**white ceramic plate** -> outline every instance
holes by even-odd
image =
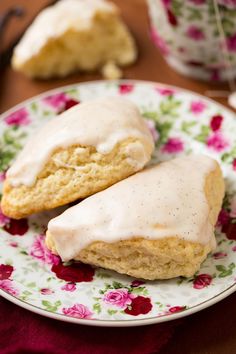
[[[162,281],[144,282],[103,269],[94,269],[90,266],[77,263],[62,264],[59,258],[52,255],[44,246],[44,234],[48,220],[59,213],[62,209],[39,214],[20,221],[11,220],[0,213],[0,291],[1,295],[16,304],[39,314],[65,321],[100,326],[134,326],[167,321],[194,313],[219,301],[235,291],[236,263],[236,122],[234,114],[219,104],[189,91],[160,84],[137,81],[110,82],[102,81],[60,88],[24,102],[3,115],[0,124],[0,184],[4,179],[4,174],[28,137],[37,129],[56,115],[76,103],[103,96],[120,95],[136,103],[147,120],[156,142],[156,150],[152,162],[169,159],[178,154],[202,153],[212,156],[220,162],[227,184],[227,192],[216,232],[218,246],[214,253],[209,256],[195,276],[188,279],[180,278]]]

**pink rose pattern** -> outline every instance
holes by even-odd
[[[17,248],[18,247],[18,243],[16,242],[10,242],[9,245],[14,248]]]
[[[64,285],[60,288],[63,290],[67,291],[72,292],[76,290],[76,284],[74,283],[68,283]]]
[[[138,280],[133,280],[131,284],[131,287],[140,287],[138,286],[143,285],[146,283],[144,281]]]
[[[192,40],[199,41],[205,39],[205,36],[201,28],[198,27],[194,25],[190,25],[186,33],[188,37],[192,39]]]
[[[4,215],[1,210],[1,205],[0,207],[0,227],[4,226],[10,222],[10,218]]]
[[[236,52],[236,33],[228,37],[226,41],[227,47],[227,49],[231,52]]]
[[[156,90],[160,95],[165,96],[171,96],[175,94],[176,92],[175,90],[167,88],[162,88],[156,87]]]
[[[29,114],[26,108],[22,108],[12,113],[4,119],[7,125],[25,126],[30,124],[31,122],[30,117],[29,119]]]
[[[214,133],[210,135],[207,139],[207,146],[211,149],[217,152],[221,152],[226,149],[229,145],[228,141],[226,139],[223,135],[222,133],[218,132],[214,132]]]
[[[56,94],[49,96],[45,98],[44,97],[44,102],[50,106],[54,108],[59,109],[63,107],[66,100],[66,94],[64,93],[59,93],[57,94]]]
[[[169,138],[165,144],[163,145],[162,150],[164,152],[170,154],[174,154],[182,152],[184,150],[184,146],[183,142],[180,138],[174,137],[173,138]]]
[[[162,0],[162,2],[166,12],[167,19],[171,26],[175,26],[174,27],[178,25],[178,21],[176,16],[175,16],[173,11],[172,10],[171,5],[171,1],[169,0]]]
[[[197,115],[201,113],[205,110],[206,106],[207,106],[206,103],[200,100],[196,100],[198,101],[192,101],[190,106],[190,110],[193,114],[197,114]]]
[[[218,218],[217,227],[221,229],[221,230],[225,235],[227,239],[236,241],[236,194],[234,195],[230,198],[228,198],[227,193],[225,198],[227,202],[228,203],[224,206],[219,214]]]
[[[0,182],[3,182],[5,180],[6,174],[5,172],[0,172]]]
[[[168,45],[167,44],[162,37],[160,37],[157,31],[152,27],[150,31],[150,34],[153,41],[156,46],[160,49],[161,53],[165,56],[167,56],[169,53]]]
[[[134,89],[134,85],[132,84],[120,84],[119,87],[119,93],[122,95],[128,94],[132,92]]]
[[[234,160],[233,158],[232,167],[235,172],[236,170],[236,157]]]
[[[223,120],[223,116],[219,115],[216,115],[212,117],[210,122],[210,126],[213,132],[214,131],[218,131],[221,127]]]
[[[236,8],[236,0],[218,0],[218,2],[222,5],[228,6],[227,5],[231,6],[235,6]]]
[[[219,226],[223,226],[228,224],[230,219],[230,216],[228,211],[224,209],[221,209],[221,210],[218,217],[217,225]]]
[[[152,309],[153,305],[150,298],[143,296],[138,296],[129,291],[125,288],[107,290],[102,297],[102,301],[105,305],[122,310],[128,315],[133,316],[149,313]],[[206,145],[211,149],[218,152],[224,151],[230,144],[222,132],[224,124],[224,116],[217,114],[210,118],[209,123],[209,127],[211,131],[206,141]],[[235,224],[231,224],[236,217],[236,196],[231,199],[229,208],[222,209],[219,216],[218,225],[231,241],[236,239],[236,231]],[[30,255],[34,258],[39,260],[43,263],[55,266],[59,266],[60,262],[60,258],[52,254],[45,246],[43,235],[37,235],[30,249]],[[14,296],[19,296],[20,294],[12,279],[14,269],[11,265],[0,264],[0,288]],[[28,224],[26,219],[22,221],[12,220],[3,214],[0,208],[0,226],[7,230],[12,235],[22,235],[26,233],[28,229]],[[68,98],[65,94],[58,94],[45,99],[44,103],[50,105],[58,112],[67,109],[80,102]],[[63,307],[61,311],[66,315],[78,318],[92,318],[93,313],[87,306],[77,303],[70,307]],[[12,114],[5,118],[6,125],[26,125],[31,123],[28,112],[24,109]],[[184,148],[184,143],[179,137],[170,137],[162,147],[162,151],[169,154],[182,152]],[[203,289],[212,284],[212,276],[209,274],[199,274],[193,280],[193,288],[199,290]],[[190,110],[192,114],[199,115],[206,111],[207,105],[204,101],[196,100],[190,104]],[[165,99],[175,95],[176,91],[170,88],[160,88],[156,87],[155,90]],[[148,119],[147,124],[153,136],[154,141],[158,141],[159,135],[153,120]],[[119,84],[119,90],[120,94],[127,94],[132,92],[135,86],[132,84]],[[69,281],[60,287],[62,291],[73,292],[77,290],[77,285],[73,282]],[[171,314],[185,310],[187,306],[169,306],[168,313]],[[214,260],[226,259],[227,253],[223,251],[219,251],[212,254]],[[55,291],[50,288],[42,288],[38,291],[43,295],[53,295]],[[135,280],[131,282],[130,289],[144,285],[144,281]],[[19,247],[18,243],[13,241],[8,243],[13,247]],[[0,181],[3,181],[5,177],[5,171],[0,174]],[[233,169],[236,169],[236,156],[232,162]],[[232,246],[232,251],[236,253],[236,246]],[[167,8],[169,2],[166,0]]]
[[[82,304],[75,304],[71,307],[67,308],[63,308],[62,310],[65,315],[76,318],[83,319],[91,319],[91,317],[93,314],[89,309],[88,307]]]
[[[93,267],[88,264],[86,264],[79,262],[72,262],[68,265],[64,264],[60,262],[57,264],[53,264],[51,268],[51,271],[55,273],[58,278],[66,281],[71,283],[84,282],[89,282],[93,281],[93,277],[95,273],[95,271]]]
[[[5,231],[13,236],[22,236],[26,234],[28,230],[29,229],[28,220],[24,218],[25,219],[21,219],[17,220],[9,218],[8,222],[6,222],[3,228]]]
[[[18,220],[12,219],[4,215],[1,209],[1,205],[0,207],[0,227],[1,227],[8,233],[14,236],[23,236],[28,230],[28,223],[27,219],[23,219],[25,218]]]
[[[75,105],[79,104],[79,101],[70,98],[64,93],[59,93],[57,94],[51,95],[43,99],[43,102],[47,105],[48,105],[52,108],[58,113],[61,113],[66,110],[74,106]]]
[[[128,293],[127,289],[116,289],[118,290],[113,290],[109,291],[104,295],[103,300],[105,303],[110,304],[114,306],[116,306],[120,308],[124,308],[131,304],[133,298],[134,298],[133,294]]]
[[[218,2],[220,5],[228,7],[234,9],[236,6],[236,0],[218,0]]]
[[[17,297],[19,294],[19,290],[13,284],[12,280],[10,279],[14,270],[14,268],[10,265],[1,264],[0,267],[0,289],[12,295]]]
[[[171,1],[173,0],[162,0],[163,5],[165,8],[169,8],[171,5]]]
[[[11,280],[7,279],[5,280],[0,280],[0,289],[7,292],[12,295],[16,297],[19,296],[19,291],[13,284]]]
[[[168,55],[170,59],[177,59],[187,66],[186,71],[191,69],[192,62],[202,62],[199,71],[208,81],[225,79],[225,74],[224,65],[221,54],[222,46],[219,34],[217,28],[216,21],[212,21],[212,1],[202,0],[186,0],[186,7],[184,1],[180,1],[180,6],[176,7],[174,2],[170,0],[159,0],[161,1],[150,0],[151,4],[150,9],[150,13],[152,40],[161,50],[164,56]],[[220,12],[224,18],[225,15],[229,21],[230,25],[223,24],[226,35],[226,44],[231,56],[231,60],[234,68],[236,65],[236,30],[235,13],[236,5],[235,0],[217,0],[220,7]],[[208,42],[218,42],[218,48],[213,46],[210,52],[207,55],[208,47]],[[158,35],[154,36],[157,29]],[[164,22],[163,19],[164,14],[166,18]],[[191,49],[192,45],[195,50]],[[182,43],[181,47],[178,43]],[[160,21],[162,24],[160,27]]]
[[[41,290],[40,288],[40,293],[43,295],[50,295],[54,293],[54,291],[48,288],[42,288]]]
[[[175,307],[170,307],[169,309],[169,313],[171,313],[171,314],[183,311],[186,309],[186,306],[173,306]]]
[[[230,203],[230,214],[229,214],[231,218],[236,218],[236,195],[234,195]]]
[[[136,296],[138,297],[134,297],[130,305],[125,308],[124,312],[129,315],[135,316],[142,315],[140,314],[144,315],[148,313],[152,310],[153,306],[150,298],[142,296]]]
[[[4,280],[10,278],[14,269],[11,265],[9,265],[1,264],[0,267],[0,280]]]
[[[221,259],[226,257],[227,255],[227,253],[223,252],[215,252],[217,253],[213,253],[213,255],[212,255],[214,259]]]
[[[37,235],[32,245],[30,250],[30,254],[33,258],[37,259],[46,264],[55,265],[59,264],[60,262],[60,258],[57,256],[51,253],[45,244],[45,236],[43,235]]]
[[[200,274],[197,276],[196,277],[193,282],[193,286],[194,288],[199,290],[204,288],[208,286],[212,283],[212,276],[208,274]]]

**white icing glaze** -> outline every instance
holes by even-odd
[[[48,40],[59,37],[70,28],[77,30],[85,30],[91,26],[91,23],[95,15],[99,12],[116,13],[118,10],[115,5],[105,0],[62,0],[54,5],[42,10],[31,25],[27,30],[20,42],[15,48],[14,53],[17,57],[17,62],[23,62],[27,60],[38,53]]]
[[[84,248],[94,241],[115,242],[137,236],[149,239],[156,239],[171,236],[178,236],[185,240],[206,244],[210,244],[214,249],[215,245],[214,229],[209,220],[209,207],[204,192],[205,178],[215,167],[215,161],[203,155],[195,155],[188,157],[180,157],[145,170],[134,175],[114,185],[109,188],[90,197],[73,207],[68,209],[61,215],[49,221],[48,229],[54,240],[57,251],[64,261],[72,259]]]
[[[35,183],[37,176],[42,170],[52,153],[59,147],[65,148],[73,145],[90,146],[94,146],[99,153],[104,154],[109,153],[117,143],[127,138],[136,138],[143,142],[134,142],[127,150],[127,160],[131,165],[135,165],[137,170],[141,168],[149,161],[151,153],[154,147],[153,139],[136,105],[126,99],[118,97],[106,97],[76,105],[53,119],[39,130],[35,135],[31,137],[7,173],[8,182],[13,186],[25,185],[31,186]],[[78,154],[83,152],[80,148]]]

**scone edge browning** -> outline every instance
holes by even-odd
[[[46,38],[40,37],[37,42],[42,44],[37,50],[30,52],[35,45],[29,46],[28,40],[33,37],[33,31],[40,31],[39,26],[45,16],[43,12],[39,15],[41,20],[31,26],[23,39],[16,48],[12,60],[12,65],[15,70],[22,72],[29,77],[47,79],[51,77],[63,77],[77,70],[86,71],[92,71],[100,69],[108,62],[112,60],[117,64],[121,66],[129,65],[135,61],[137,56],[136,44],[126,25],[122,21],[119,16],[119,12],[115,5],[108,2],[109,6],[108,9],[94,6],[94,12],[89,20],[87,18],[84,26],[80,27],[74,24],[75,19],[73,19],[71,25],[67,24],[63,30],[53,33],[53,29],[47,32],[52,34],[47,38],[48,34],[45,33]],[[63,4],[59,3],[50,9],[51,12],[58,11]],[[77,23],[82,22],[78,17]],[[76,1],[71,0],[76,6]],[[49,15],[49,9],[45,9]],[[99,40],[103,37],[103,41]],[[84,1],[86,7],[86,1]]]
[[[114,270],[120,273],[136,277],[150,280],[161,279],[167,279],[179,276],[189,277],[194,275],[199,269],[201,264],[212,249],[212,242],[205,244],[195,243],[184,240],[177,236],[171,236],[155,240],[150,239],[137,236],[131,239],[123,240],[113,243],[107,243],[99,241],[94,242],[82,250],[74,259],[94,265]],[[215,162],[215,169],[208,174],[205,181],[205,194],[209,207],[209,220],[213,228],[216,223],[224,194],[224,183],[221,170],[217,162]],[[52,235],[47,230],[46,242],[47,246],[53,253],[57,254]]]
[[[140,165],[134,159],[133,164],[126,152],[127,148],[134,143],[142,143],[138,140],[130,138],[118,143],[110,153],[103,155],[97,152],[94,147],[82,147],[78,145],[69,147],[68,149],[59,149],[53,153],[43,170],[38,176],[35,184],[31,187],[23,185],[16,187],[12,187],[7,180],[4,182],[3,195],[1,202],[1,207],[4,214],[15,219],[19,219],[31,214],[44,210],[51,209],[88,196],[104,189],[134,173],[142,167],[144,163]],[[150,147],[142,144],[145,156],[145,164],[149,159],[152,152]],[[75,153],[77,149],[83,149],[85,153],[81,154]]]
[[[113,184],[140,170],[150,159],[154,148],[154,144],[152,136],[136,105],[126,99],[119,97],[105,97],[81,103],[67,110],[44,125],[30,137],[12,165],[7,172],[3,190],[2,207],[6,215],[17,219],[47,209],[51,209],[74,201],[79,198],[84,198]]]

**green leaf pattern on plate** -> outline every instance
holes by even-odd
[[[65,109],[67,103],[72,103],[76,100],[81,102],[101,96],[121,95],[133,101],[138,105],[143,116],[154,123],[152,129],[156,129],[159,135],[151,164],[174,157],[179,154],[204,153],[213,157],[221,164],[227,183],[227,194],[224,202],[221,223],[216,230],[216,234],[218,246],[214,253],[209,255],[198,273],[191,279],[180,278],[162,281],[145,282],[107,270],[97,269],[91,282],[72,283],[59,279],[51,269],[53,262],[59,261],[43,249],[43,233],[50,219],[62,212],[64,208],[28,217],[29,230],[22,236],[12,235],[4,230],[4,226],[12,221],[0,214],[0,262],[3,266],[1,275],[6,267],[13,266],[13,271],[10,277],[0,281],[2,293],[6,292],[26,303],[43,310],[63,316],[71,316],[78,319],[89,318],[93,321],[112,320],[128,321],[136,319],[164,318],[180,311],[185,312],[217,296],[235,284],[236,270],[235,264],[236,256],[236,201],[236,120],[234,114],[209,100],[187,91],[162,85],[128,81],[121,82],[105,82],[75,85],[65,89],[58,89],[54,93],[46,94],[21,105],[27,112],[28,118],[15,124],[7,124],[7,118],[14,110],[4,115],[0,123],[0,189],[6,171],[30,135],[44,123]],[[212,118],[217,115],[223,116],[220,126],[214,131]],[[136,315],[128,312],[135,307]],[[178,1],[174,1],[177,12],[178,10]],[[14,227],[23,227],[15,222]],[[148,312],[142,313],[144,307]]]

